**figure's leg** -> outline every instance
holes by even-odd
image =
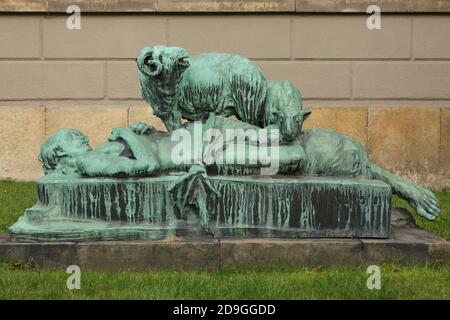
[[[435,220],[438,215],[440,210],[439,201],[431,191],[416,185],[400,177],[395,175],[372,163],[370,166],[370,170],[374,178],[381,180],[391,185],[393,189],[393,193],[404,199],[415,209],[416,213],[429,220]]]
[[[300,146],[295,144],[283,146],[257,146],[244,142],[236,142],[238,143],[219,144],[213,147],[213,155],[208,158],[210,163],[214,163],[225,168],[233,168],[232,172],[239,172],[242,174],[251,174],[274,175],[278,173],[286,173],[293,174],[300,171],[306,160],[306,155],[304,149]],[[210,149],[204,154],[211,154]]]

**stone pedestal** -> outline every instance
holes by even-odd
[[[208,211],[211,212],[209,226],[218,237],[307,237],[355,237],[388,238],[390,229],[390,209],[391,189],[387,184],[380,181],[351,179],[294,177],[258,178],[252,177],[215,177],[211,179],[221,196],[208,204]]]
[[[180,175],[165,175],[156,177],[133,179],[68,178],[63,176],[46,176],[38,181],[38,203],[27,211],[10,230],[16,240],[29,241],[56,241],[135,240],[164,239],[174,237],[214,237],[218,238],[233,237],[290,237],[345,237],[388,238],[390,229],[390,209],[391,188],[383,182],[372,180],[285,176],[269,178],[265,177],[212,176],[208,178],[212,185],[219,193],[217,197],[207,193],[206,204],[207,219],[200,219],[197,208],[191,204],[181,205],[170,192],[171,187],[180,181]]]
[[[201,270],[216,271],[229,269],[258,267],[257,268],[316,266],[367,266],[373,264],[395,263],[403,265],[430,264],[448,264],[450,260],[450,243],[437,236],[416,227],[403,227],[393,226],[389,239],[304,239],[195,239],[179,238],[155,241],[139,241],[51,242],[28,243],[13,241],[8,234],[0,234],[0,261],[14,262],[23,261],[32,261],[35,266],[40,269],[47,267],[64,269],[73,264],[80,266],[81,270],[114,271],[122,271],[137,270],[142,271]]]

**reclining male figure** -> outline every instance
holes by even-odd
[[[390,185],[395,193],[407,201],[415,209],[418,214],[430,220],[435,220],[439,213],[439,203],[434,194],[430,191],[414,184],[381,168],[370,161],[366,150],[356,141],[348,136],[325,129],[311,129],[303,131],[290,145],[272,146],[263,144],[255,145],[247,140],[234,141],[220,140],[217,136],[201,149],[202,158],[195,152],[188,152],[182,162],[174,161],[173,152],[180,142],[172,140],[172,133],[154,131],[149,125],[145,130],[134,130],[144,134],[138,134],[129,128],[115,128],[108,139],[109,140],[92,151],[84,134],[75,130],[62,130],[54,134],[43,144],[40,157],[46,173],[57,172],[77,172],[81,175],[103,177],[125,177],[148,176],[172,170],[185,170],[199,161],[203,161],[207,169],[222,167],[224,173],[254,174],[265,165],[258,156],[261,152],[278,156],[279,174],[310,176],[327,176],[361,178],[382,180]],[[202,126],[202,136],[208,129],[217,129],[223,133],[226,129],[241,128],[263,130],[258,127],[232,119],[211,115]],[[241,146],[245,149],[244,163],[219,162],[231,149]],[[182,127],[195,138],[195,122],[188,122]],[[238,159],[242,160],[242,154],[231,153]],[[249,170],[241,170],[243,166]]]

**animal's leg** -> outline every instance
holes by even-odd
[[[264,100],[266,96],[266,84],[263,76],[258,69],[246,69],[232,76],[231,83],[231,93],[236,105],[236,113],[238,118],[243,121],[254,125],[261,126],[264,106]]]
[[[165,118],[161,118],[161,119],[165,126],[169,133],[181,127],[182,123],[181,122],[181,115],[177,112],[172,112]]]
[[[416,213],[429,220],[435,220],[440,211],[439,201],[431,191],[416,185],[402,178],[391,173],[372,163],[369,167],[374,178],[381,180],[391,185],[393,189],[393,193],[404,199],[415,209]]]

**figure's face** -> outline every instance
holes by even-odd
[[[177,47],[168,47],[161,45],[143,48],[136,59],[139,71],[149,77],[157,79],[161,81],[179,77],[189,65],[188,59],[189,55],[185,49]]]
[[[89,141],[87,136],[82,133],[78,131],[72,130],[68,130],[62,132],[58,140],[59,140],[58,148],[56,150],[56,156],[61,159],[64,158],[67,160],[76,158],[79,155],[92,150],[91,146],[89,145]]]
[[[69,152],[73,154],[86,153],[84,152],[92,151],[92,149],[90,145],[89,144],[89,139],[84,135],[73,139],[72,144],[71,142]]]
[[[78,156],[92,150],[88,142],[88,137],[78,130],[70,129],[62,129],[51,136],[45,141],[41,147],[41,151],[39,155],[39,159],[43,164],[44,172],[47,174],[59,168],[71,167]]]

